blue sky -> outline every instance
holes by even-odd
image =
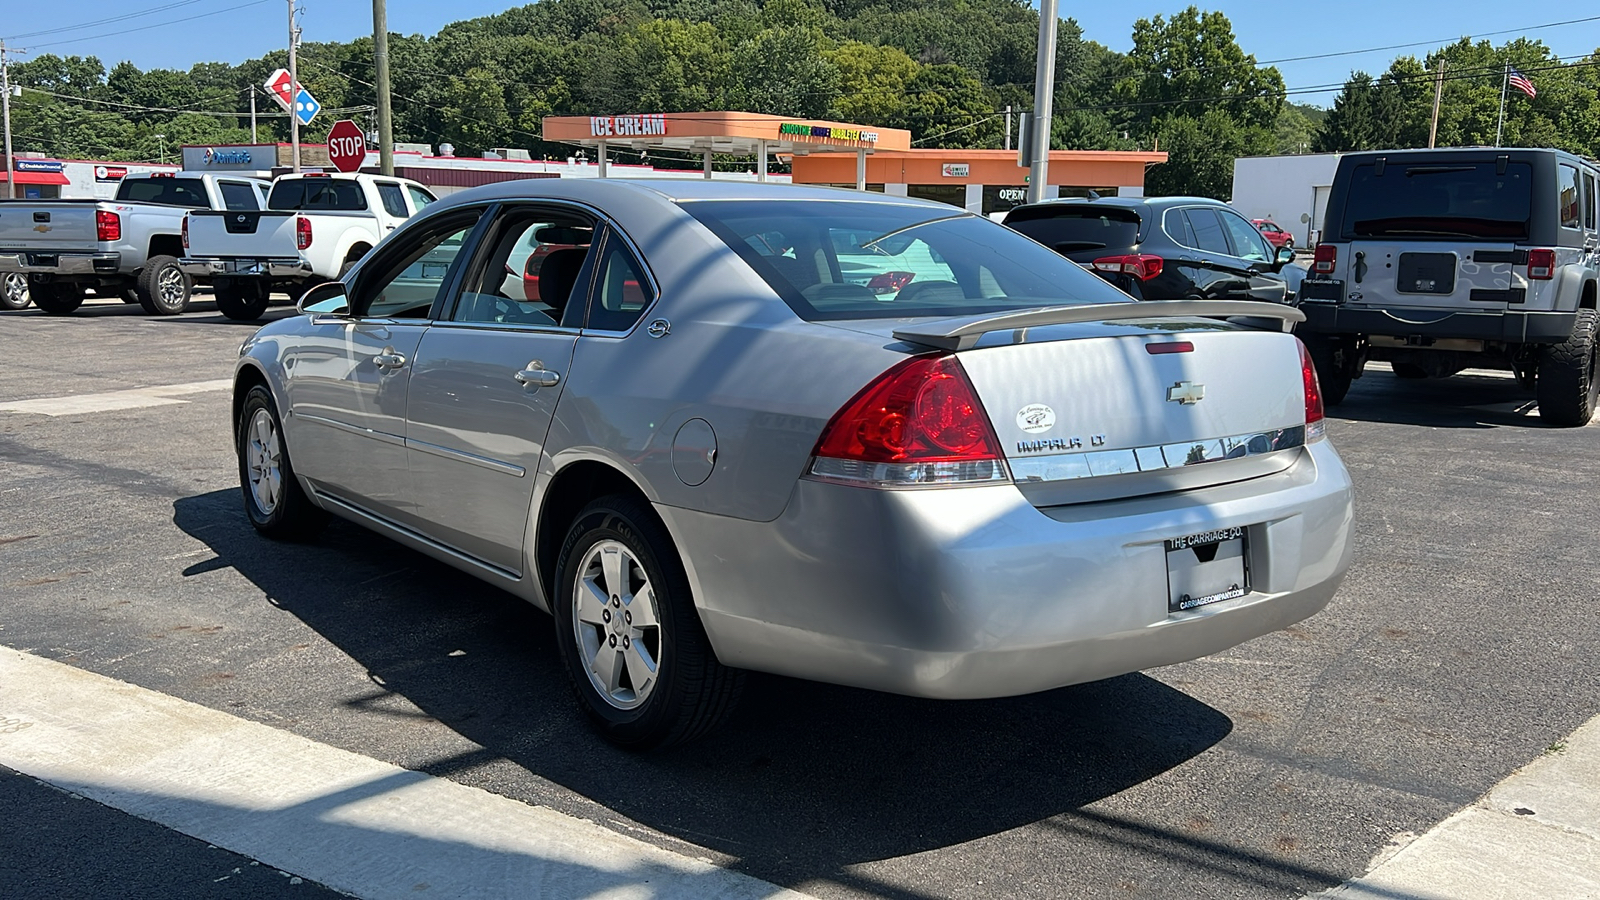
[[[1600,14],[1600,10],[1583,4],[1529,7],[1492,0],[1345,0],[1333,3],[1304,3],[1297,0],[1233,0],[1200,5],[1227,13],[1244,50],[1265,61],[1423,41],[1424,47],[1277,63],[1290,89],[1342,83],[1356,67],[1380,73],[1396,54],[1418,53],[1461,36],[1509,30],[1541,40],[1563,57],[1584,55],[1600,47],[1600,20],[1554,28],[1534,29],[1539,24]],[[22,0],[7,4],[0,37],[33,53],[98,55],[108,67],[126,59],[141,67],[186,68],[199,61],[239,62],[286,45],[287,17],[286,0]],[[1063,0],[1061,14],[1079,20],[1086,37],[1118,50],[1129,49],[1132,23],[1140,17],[1176,12],[1188,5],[1182,0],[1166,2],[1077,3]],[[516,4],[501,0],[388,0],[390,31],[432,34],[449,21],[496,13]],[[306,41],[346,40],[371,31],[371,5],[365,0],[300,0]],[[1335,92],[1296,95],[1298,101],[1327,105]],[[118,16],[124,20],[93,27],[36,34]],[[1514,35],[1491,37],[1497,44]]]

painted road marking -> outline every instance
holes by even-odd
[[[472,897],[614,898],[618,900],[806,900],[798,893],[609,831],[590,822],[354,754],[219,711],[0,646],[0,763],[88,798],[361,898]]]
[[[1369,873],[1314,897],[1329,900],[1521,900],[1525,898],[1600,898],[1600,718],[1595,718],[1491,790],[1487,795],[1402,847],[1389,847]]]
[[[176,398],[189,394],[228,390],[234,386],[231,379],[215,380],[97,393],[25,400],[0,403],[0,413],[9,412],[38,414],[55,417],[186,403],[188,401]]]

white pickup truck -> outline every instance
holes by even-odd
[[[8,297],[20,293],[17,275],[24,278],[33,303],[48,314],[69,315],[81,305],[87,289],[140,304],[151,315],[181,314],[188,307],[192,282],[179,266],[182,224],[189,209],[257,212],[263,207],[269,183],[239,176],[179,172],[124,177],[113,200],[0,200],[0,279],[4,279]]]
[[[218,309],[229,318],[248,321],[261,317],[273,289],[295,294],[311,283],[337,280],[388,233],[436,198],[420,184],[405,179],[365,174],[304,173],[284,175],[274,182],[265,211],[195,210],[184,222],[185,253],[179,265],[190,276],[212,278]]]

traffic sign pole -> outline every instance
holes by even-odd
[[[300,120],[293,105],[299,89],[296,55],[299,34],[295,20],[295,0],[287,0],[288,10],[289,44],[288,50],[290,81],[290,93],[291,103],[290,114],[292,157],[292,172],[301,173],[300,128]]]

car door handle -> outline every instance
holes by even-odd
[[[375,355],[373,358],[374,365],[381,369],[397,369],[403,367],[406,363],[408,359],[404,356],[391,350]]]
[[[537,363],[530,363],[529,367],[516,373],[513,377],[517,382],[525,386],[542,387],[554,387],[560,382],[560,376],[557,372],[545,369]]]

